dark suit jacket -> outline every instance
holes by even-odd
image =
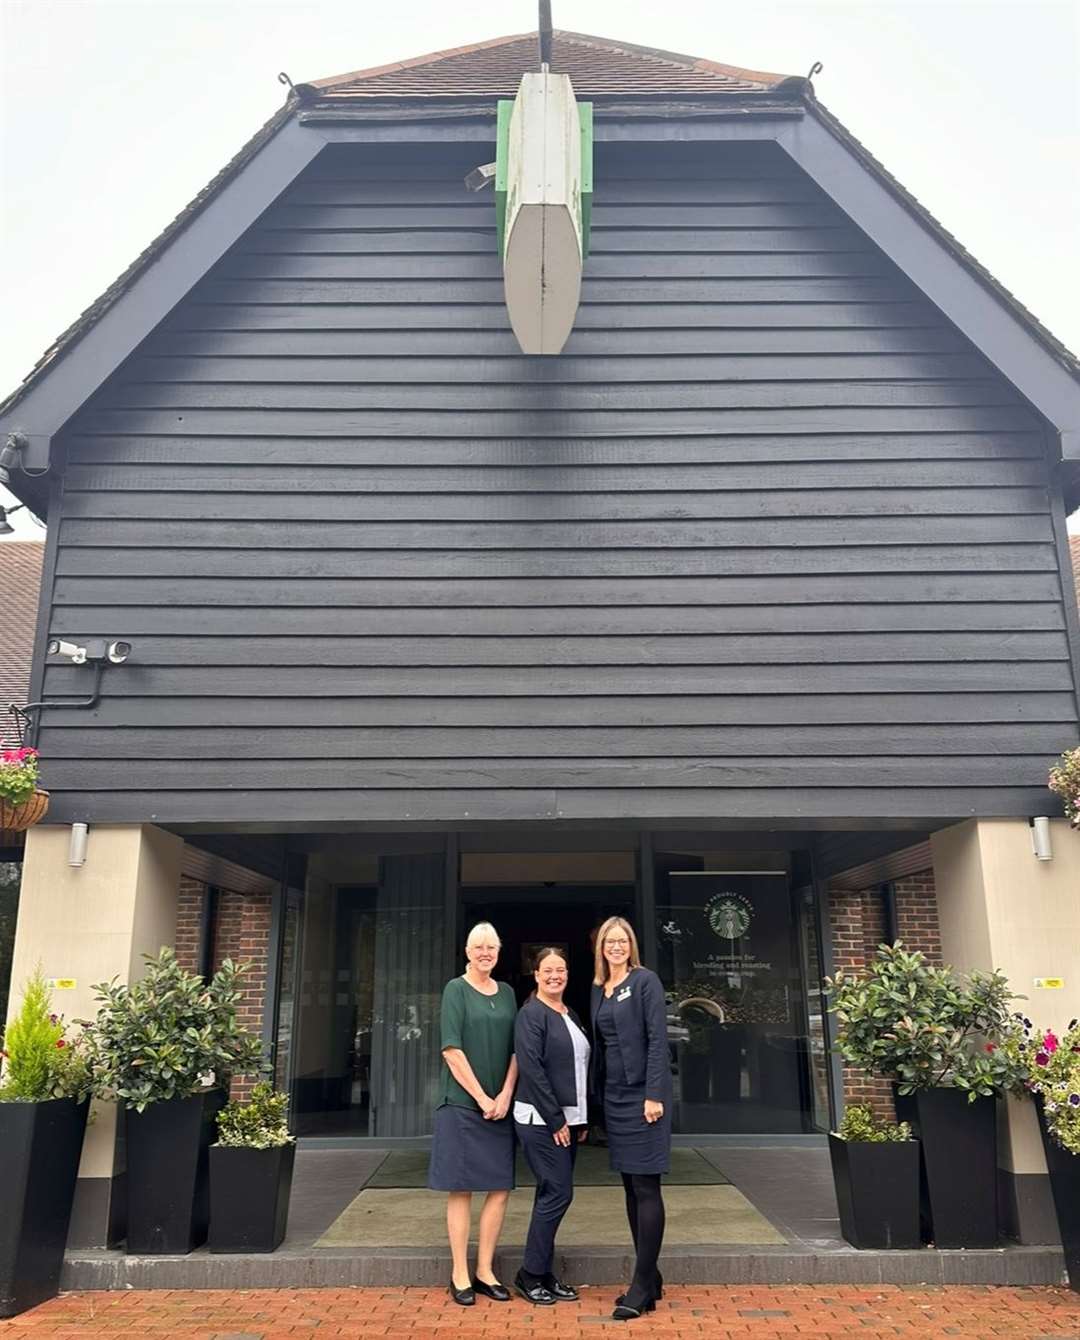
[[[514,1099],[534,1106],[554,1134],[566,1124],[563,1108],[576,1106],[578,1101],[572,1039],[561,1015],[533,997],[520,1008],[515,1022],[514,1043],[519,1075]],[[576,1015],[571,1009],[570,1018],[581,1027]]]
[[[645,1098],[670,1104],[673,1095],[667,1036],[666,1005],[663,985],[655,973],[644,967],[633,968],[612,997],[619,1050],[629,1085],[643,1085]],[[596,1029],[596,1019],[603,997],[603,987],[594,985],[592,990],[591,1017],[595,1042],[593,1054],[593,1090],[595,1102],[602,1101],[604,1078],[604,1049]]]

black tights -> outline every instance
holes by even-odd
[[[652,1296],[655,1292],[657,1262],[662,1243],[665,1225],[665,1210],[661,1192],[661,1174],[634,1174],[622,1173],[626,1203],[627,1215],[636,1253],[635,1269],[631,1289]]]

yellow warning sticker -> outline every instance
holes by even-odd
[[[73,978],[55,978],[48,981],[48,986],[54,990],[73,990],[77,988],[77,980]]]
[[[1036,989],[1063,989],[1065,985],[1064,979],[1059,977],[1039,977],[1034,979],[1034,985]]]

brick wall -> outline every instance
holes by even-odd
[[[829,915],[833,944],[833,967],[853,971],[863,970],[887,935],[886,910],[880,887],[855,891],[832,889],[829,894]],[[893,885],[897,935],[907,948],[920,951],[933,962],[941,963],[941,946],[934,875],[931,869],[896,880]],[[845,1067],[842,1073],[845,1103],[866,1102],[883,1117],[894,1119],[895,1113],[890,1082]]]
[[[244,894],[222,889],[217,892],[215,912],[210,928],[210,971],[215,972],[226,958],[250,965],[242,980],[242,991],[238,1014],[241,1023],[255,1033],[261,1033],[266,988],[270,930],[271,898],[270,894]],[[202,959],[201,939],[204,903],[208,894],[207,885],[184,875],[180,885],[175,948],[178,960],[187,971],[199,972]],[[252,1084],[250,1079],[238,1078],[232,1085],[232,1097],[246,1096]]]

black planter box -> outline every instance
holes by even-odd
[[[921,1248],[919,1204],[919,1146],[917,1141],[890,1142],[848,1141],[829,1133],[829,1147],[843,1237],[858,1249]]]
[[[10,1318],[57,1295],[89,1103],[68,1098],[36,1103],[0,1102],[0,1318]]]
[[[186,1254],[206,1240],[209,1219],[208,1158],[210,1145],[216,1135],[216,1117],[226,1098],[220,1089],[203,1094],[151,1104],[143,1113],[128,1111],[126,1117],[127,1185],[128,1211],[127,1254]]]
[[[1061,1147],[1049,1136],[1046,1125],[1042,1099],[1036,1100],[1039,1123],[1071,1290],[1080,1291],[1080,1157]]]
[[[948,1088],[932,1088],[896,1099],[898,1117],[911,1123],[921,1147],[924,1203],[924,1225],[937,1248],[993,1247],[998,1245],[996,1098],[980,1098],[971,1103],[963,1090]]]
[[[209,1249],[212,1253],[273,1252],[283,1241],[286,1230],[296,1145],[291,1144],[264,1150],[214,1145],[210,1150],[210,1212]]]

